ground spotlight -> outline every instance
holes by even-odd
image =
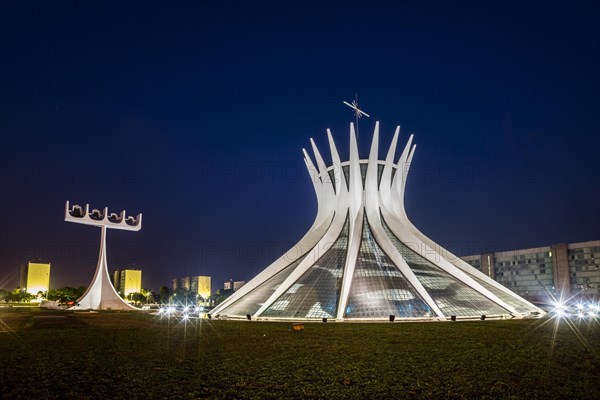
[[[456,321],[456,315],[451,315],[451,321]]]
[[[322,321],[323,322],[327,322],[327,318],[323,318]]]
[[[395,315],[390,315],[389,317],[389,321],[392,322],[394,322],[395,318]]]

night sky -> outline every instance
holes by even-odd
[[[370,118],[360,120],[360,154],[366,158],[375,121],[381,121],[381,155],[383,159],[396,125],[401,125],[401,146],[412,132],[418,145],[407,187],[407,212],[422,232],[461,255],[600,239],[600,2],[289,2],[109,2],[3,1],[0,6],[0,86],[0,288],[17,287],[20,264],[39,259],[52,262],[51,287],[89,284],[96,265],[100,229],[63,222],[64,201],[144,215],[141,232],[108,232],[109,269],[133,266],[143,269],[143,286],[154,289],[180,276],[212,275],[214,291],[226,280],[249,280],[304,235],[316,213],[316,198],[300,152],[312,136],[328,160],[326,129],[331,127],[343,160],[348,158],[350,111],[342,102],[357,97]]]

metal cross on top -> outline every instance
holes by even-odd
[[[356,127],[357,137],[358,135],[358,119],[362,117],[363,115],[367,117],[370,117],[370,115],[360,109],[358,104],[357,95],[356,95],[354,100],[353,100],[351,104],[343,100],[343,104],[347,105],[348,107],[352,108],[355,115],[356,121]]]

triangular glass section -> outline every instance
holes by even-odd
[[[445,316],[453,315],[467,317],[486,315],[505,315],[510,313],[477,291],[443,270],[401,242],[391,231],[382,217],[382,223],[386,233],[420,282],[441,310]]]
[[[347,190],[349,190],[350,176],[350,169],[349,165],[346,165],[342,167],[343,174],[344,173]]]
[[[339,236],[331,247],[283,294],[266,310],[260,315],[265,317],[284,318],[298,318],[307,319],[334,318],[336,314],[339,300],[347,251],[349,224],[347,216],[345,223]]]
[[[381,180],[383,173],[384,168],[384,164],[378,164],[378,176],[377,180],[378,184],[378,189],[380,186]]]
[[[520,313],[525,314],[538,311],[525,302],[518,299],[488,283],[483,280],[475,275],[463,270],[466,273],[473,279],[492,293],[509,305],[513,307],[516,311]]]
[[[275,291],[299,264],[303,260],[305,256],[303,256],[288,266],[236,301],[222,310],[221,315],[228,316],[237,316],[244,317],[248,314],[253,315]]]
[[[395,174],[397,173],[398,167],[395,165],[393,165],[392,170],[391,178],[391,182],[393,182],[395,178]]]
[[[330,182],[327,182],[332,184],[334,192],[335,193],[337,194],[336,185],[337,178],[338,179],[341,179],[339,178],[340,177],[336,178],[334,170],[334,168],[332,167],[327,171],[329,176]]]
[[[376,242],[371,231],[366,216],[363,222],[362,238],[350,291],[348,303],[345,314],[345,318],[387,319],[391,315],[401,318],[412,318],[433,316],[427,304],[383,251]]]
[[[362,162],[358,165],[360,165],[361,176],[362,184],[363,189],[365,186],[366,176],[368,167],[368,163],[366,162]]]

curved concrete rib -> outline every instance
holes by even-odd
[[[348,187],[346,181],[345,175],[343,172],[341,160],[334,141],[330,130],[327,129],[328,140],[330,148],[332,159],[332,164],[335,180],[335,191],[338,196],[342,190],[348,192]]]
[[[106,244],[107,226],[101,226],[101,235],[99,257],[95,273],[91,283],[81,297],[77,300],[77,304],[69,309],[76,310],[82,310],[86,309],[99,310],[140,310],[132,306],[124,301],[115,290],[110,279],[108,272],[107,256],[106,251]]]
[[[384,252],[392,261],[401,272],[404,277],[423,299],[438,317],[443,317],[443,314],[426,290],[411,270],[405,261],[386,236],[380,221],[379,212],[378,173],[378,123],[373,138],[368,163],[367,173],[365,185],[365,208],[367,216],[367,221],[375,240]]]
[[[317,215],[313,224],[309,230],[292,249],[285,253],[276,260],[212,311],[212,314],[218,315],[225,309],[262,284],[270,278],[309,252],[329,229],[333,219],[334,213],[330,206],[331,201],[326,201],[325,197],[322,191],[323,184],[318,177],[318,171],[315,167],[307,152],[303,149],[305,157],[305,164],[313,182],[318,201],[318,208]]]
[[[392,175],[394,166],[394,160],[396,148],[400,130],[400,126],[398,126],[395,132],[386,157],[384,167],[379,185],[379,193],[380,199],[383,204],[389,205],[391,198]]]

